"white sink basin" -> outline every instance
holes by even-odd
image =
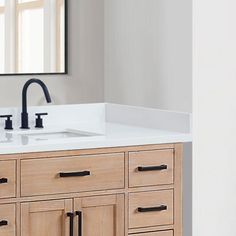
[[[62,139],[75,138],[82,138],[89,137],[100,136],[100,134],[92,133],[78,130],[68,129],[59,130],[55,130],[51,129],[53,130],[33,130],[27,131],[29,130],[23,131],[18,131],[8,132],[11,133],[11,134],[20,136],[23,138],[25,138],[37,141],[48,140]]]

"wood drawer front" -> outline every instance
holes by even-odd
[[[166,149],[164,150],[143,151],[135,152],[129,152],[129,187],[133,187],[150,186],[155,185],[172,184],[174,180],[174,149]]]
[[[107,154],[95,155],[79,156],[55,158],[26,160],[21,160],[21,195],[26,196],[63,193],[68,193],[86,191],[91,191],[113,189],[124,188],[124,153],[117,153],[113,154]],[[70,174],[71,172],[74,177],[65,177],[64,174]],[[74,176],[78,172],[86,175],[84,176]],[[59,177],[62,172],[64,177]],[[89,170],[89,175],[86,174]]]
[[[145,227],[165,225],[173,225],[173,190],[162,190],[160,191],[145,192],[137,193],[131,193],[129,196],[129,228],[134,228]]]
[[[16,165],[15,161],[0,161],[0,198],[6,198],[15,197],[16,195]]]
[[[134,236],[173,236],[173,234],[174,236],[173,231],[161,231],[159,232],[146,233],[136,234],[131,234]]]
[[[16,225],[15,218],[15,205],[13,204],[7,204],[5,205],[0,205],[0,235],[5,236],[15,236]]]

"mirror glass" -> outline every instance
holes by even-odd
[[[66,0],[0,0],[0,75],[13,74],[51,74],[66,73]]]

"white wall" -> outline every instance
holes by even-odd
[[[69,0],[69,75],[43,76],[36,76],[46,82],[52,94],[55,104],[98,102],[104,101],[169,109],[187,111],[191,111],[191,0],[180,0],[176,1],[166,0]],[[18,106],[21,102],[21,89],[24,82],[32,76],[0,76],[0,106]],[[38,87],[34,86],[30,89],[30,104],[35,105],[45,103],[41,91]]]
[[[105,100],[111,102],[154,107],[176,110],[191,111],[191,84],[192,42],[192,22],[191,1],[189,0],[117,0],[105,0]]]
[[[194,140],[193,181],[193,236],[236,236],[236,173],[235,169],[236,163],[235,153],[236,145],[236,40],[236,0],[194,0],[194,42],[193,73],[193,126]]]
[[[103,0],[68,0],[69,8],[69,75],[41,76],[36,77],[45,81],[49,88],[55,104],[79,103],[90,102],[100,102],[104,100],[104,62],[103,58],[104,52],[104,4]],[[13,106],[17,106],[21,104],[21,89],[26,80],[33,76],[0,76],[0,107]],[[33,105],[42,104],[44,101],[41,89],[33,85],[29,92],[30,95],[29,104]]]

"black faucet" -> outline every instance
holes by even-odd
[[[28,80],[25,84],[22,91],[22,105],[21,122],[21,129],[29,129],[27,107],[27,91],[30,84],[35,83],[39,84],[42,88],[47,102],[50,103],[51,103],[51,98],[48,90],[47,87],[41,80],[33,78],[33,79]]]

